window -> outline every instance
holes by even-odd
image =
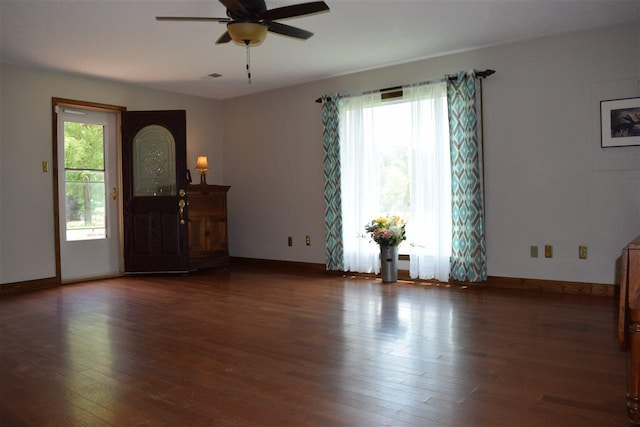
[[[401,253],[410,254],[410,268],[412,277],[448,279],[451,250],[451,180],[446,89],[446,83],[404,87],[402,98],[382,101],[379,93],[341,99],[340,104],[340,132],[342,215],[345,270],[365,272],[379,272],[378,246],[363,237],[365,224],[380,215],[399,215],[407,220],[407,240],[400,248]]]

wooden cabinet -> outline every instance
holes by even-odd
[[[627,404],[627,412],[630,423],[634,425],[640,425],[640,235],[622,250],[620,273],[619,319],[618,330],[620,349],[629,353],[628,359]]]
[[[227,232],[227,201],[226,197],[229,186],[207,185],[189,185],[188,197],[189,203],[188,207],[189,251],[190,268],[194,269],[210,267],[227,267],[229,263],[229,258]]]

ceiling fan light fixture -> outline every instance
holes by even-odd
[[[245,22],[229,22],[227,25],[227,30],[232,40],[241,45],[259,45],[266,37],[268,29],[267,25],[259,23]]]

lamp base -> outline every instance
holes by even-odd
[[[201,173],[201,177],[200,184],[203,185],[207,185],[206,178],[206,173]]]

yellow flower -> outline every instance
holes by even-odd
[[[386,228],[389,226],[390,222],[388,218],[386,217],[380,217],[374,221],[379,224],[382,228]]]

